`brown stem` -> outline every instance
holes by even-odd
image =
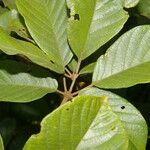
[[[69,69],[68,70],[65,66],[65,71],[67,72],[70,77],[72,74]]]
[[[72,92],[72,96],[78,95],[79,93],[82,89],[77,91],[73,93]],[[95,85],[91,84],[86,87],[84,88],[90,88],[94,86]]]
[[[59,90],[56,91],[56,92],[62,95],[64,95],[64,92],[63,92]]]
[[[77,65],[75,73],[73,75],[73,79],[70,87],[69,92],[72,92],[74,86],[77,78],[78,78],[78,73],[80,68],[81,62],[81,60],[79,58]]]
[[[64,97],[60,105],[61,105],[65,104],[68,100],[68,99]]]
[[[70,79],[71,79],[71,76],[65,73],[64,76]]]
[[[64,77],[63,79],[64,91],[68,91],[67,90],[66,78]]]

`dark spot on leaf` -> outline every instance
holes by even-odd
[[[125,109],[125,106],[121,106],[121,109]]]
[[[51,60],[49,61],[53,64],[55,63]]]
[[[23,31],[25,31],[24,27],[22,30]]]
[[[115,130],[117,128],[115,127],[114,127],[110,130]]]
[[[74,20],[80,20],[80,18],[79,14],[75,14],[74,16]]]
[[[71,11],[68,7],[67,10],[67,15],[69,19],[71,16]]]
[[[69,109],[70,108],[65,109],[68,111]]]

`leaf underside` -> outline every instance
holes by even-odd
[[[103,1],[99,0],[77,0],[79,1],[73,0],[67,0],[68,9],[70,10],[70,15],[68,27],[68,36],[69,42],[72,48],[72,49],[79,59],[83,60],[84,59],[93,53],[101,46],[107,42],[115,35],[121,30],[125,22],[127,21],[128,17],[128,12],[124,11],[122,3],[118,3],[118,1],[114,0],[107,0]]]
[[[64,67],[70,60],[72,56],[67,40],[67,30],[66,32],[67,24],[67,16],[66,9],[65,0],[43,0],[45,1],[38,0],[34,0],[30,1],[26,0],[16,0],[16,2],[19,12],[21,13],[25,20],[25,22],[31,35],[36,42],[39,47],[51,58],[53,62],[61,66],[64,70]]]
[[[21,55],[25,56],[33,62],[40,65],[44,67],[52,70],[56,72],[61,73],[63,72],[63,69],[58,66],[57,65],[52,63],[50,58],[40,49],[38,47],[31,43],[16,39],[15,39],[7,34],[1,27],[0,30],[0,49],[4,52],[9,55]]]
[[[139,83],[145,83],[150,82],[150,41],[150,28],[149,24],[144,26],[140,26],[133,29],[126,33],[122,36],[107,50],[106,54],[101,56],[98,60],[93,74],[93,84],[101,88],[122,88],[132,86]]]
[[[57,89],[57,82],[56,80],[49,77],[41,77],[43,76],[38,77],[28,73],[28,66],[20,62],[10,61],[6,60],[8,61],[1,61],[0,64],[0,101],[19,102],[29,102],[38,99],[42,97],[48,93],[55,92]],[[44,75],[44,71],[43,70],[38,70],[43,72]],[[34,73],[34,70],[31,71]]]
[[[146,145],[147,137],[148,132],[146,123],[144,119],[140,113],[133,105],[123,98],[111,92],[105,91],[106,90],[101,90],[97,88],[89,88],[82,90],[80,93],[80,95],[85,95],[96,96],[101,97],[99,96],[104,96],[108,97],[108,102],[110,106],[112,111],[114,112],[121,124],[124,129],[124,134],[126,138],[127,136],[128,143],[126,149],[125,147],[122,149],[128,150],[132,150],[130,149],[137,150],[145,150]],[[116,149],[115,147],[114,150],[119,150],[122,148],[117,147],[117,142],[113,142],[115,143],[110,143],[116,145]],[[110,139],[114,137],[112,136],[108,136]],[[106,122],[105,127],[109,126],[108,125]],[[110,122],[111,126],[112,125],[111,123],[111,119]],[[104,126],[103,128],[105,129]],[[106,145],[107,147],[107,142]],[[103,149],[105,150],[105,148]],[[110,148],[111,150],[111,147]]]
[[[108,103],[106,96],[78,96],[71,102],[69,102],[60,107],[50,114],[45,118],[43,120],[41,124],[41,131],[39,134],[31,136],[25,145],[24,150],[34,150],[38,149],[43,150],[51,149],[56,150],[72,150],[76,149],[79,150],[83,149],[88,150],[94,149],[97,150],[101,149],[102,150],[116,150],[116,148],[119,150],[127,150],[131,149],[142,150],[145,146],[146,137],[147,131],[145,120],[143,119],[141,115],[132,105],[121,99],[115,99],[118,105],[115,105],[112,100],[112,103]],[[121,103],[125,104],[128,108],[123,112],[120,107]],[[121,112],[114,111],[114,107]],[[129,123],[124,121],[130,121]],[[131,133],[131,127],[133,131]],[[135,132],[136,134],[137,137],[135,137]],[[119,116],[121,114],[122,118]]]

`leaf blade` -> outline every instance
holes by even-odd
[[[4,150],[4,148],[2,138],[0,134],[0,149],[3,150]]]
[[[145,83],[150,82],[150,72],[149,74],[150,66],[150,45],[148,41],[149,41],[150,37],[150,28],[149,24],[144,26],[140,26],[133,29],[126,33],[115,42],[108,50],[105,55],[103,55],[98,59],[97,64],[94,71],[93,78],[93,84],[99,87],[104,88],[118,88],[127,87],[140,83]]]
[[[81,95],[77,97],[71,102],[65,104],[46,117],[42,122],[41,127],[42,125],[41,132],[38,134],[33,136],[29,139],[25,145],[24,150],[28,150],[32,149],[35,150],[38,146],[42,150],[51,149],[55,149],[59,150],[63,149],[67,150],[82,149],[91,149],[100,150],[98,149],[110,150],[110,148],[113,150],[120,149],[125,150],[130,149],[137,147],[137,150],[142,150],[139,148],[144,148],[146,143],[145,141],[147,130],[145,122],[140,113],[130,104],[131,108],[135,111],[135,115],[139,115],[136,117],[141,124],[140,128],[143,131],[142,136],[138,135],[138,138],[133,135],[136,140],[133,146],[130,140],[132,141],[127,134],[129,132],[124,127],[122,122],[121,117],[119,118],[115,111],[111,109],[112,105],[107,100],[104,94],[100,96],[95,95],[95,96],[90,95]],[[134,125],[134,133],[138,131],[137,124],[132,120],[131,120]],[[142,145],[141,143],[136,146],[135,144],[139,142],[137,138],[142,139]],[[124,102],[124,100],[117,102],[119,103]],[[133,115],[129,112],[131,116]]]
[[[89,0],[83,1],[67,0],[68,8],[71,10],[68,28],[68,36],[69,42],[73,50],[79,59],[84,59],[90,55],[94,52],[101,46],[111,39],[113,36],[119,32],[128,18],[128,14],[123,10],[123,6],[116,1],[109,1],[111,0],[103,1],[98,0],[90,1]],[[75,19],[75,15],[79,15],[79,20]]]
[[[25,20],[25,22],[33,38],[37,43],[42,50],[48,55],[52,56],[53,61],[57,64],[61,65],[63,67],[69,62],[72,56],[72,54],[69,48],[67,41],[66,25],[67,21],[67,15],[65,9],[65,0],[57,0],[59,1],[51,0],[44,1],[36,0],[30,1],[30,2],[26,0],[17,0],[16,2],[20,13],[21,13]],[[28,7],[32,8],[29,11]]]
[[[59,73],[61,73],[63,72],[63,68],[52,63],[51,62],[51,58],[46,55],[43,51],[33,44],[28,42],[23,41],[16,39],[15,39],[10,36],[1,28],[0,29],[0,49],[4,52],[9,55],[18,55],[18,54],[26,56],[28,58],[35,63],[40,65],[44,67],[55,71]]]
[[[89,88],[82,90],[80,93],[80,95],[87,95],[100,96],[104,96],[104,95],[108,97],[108,101],[110,105],[112,110],[119,118],[123,124],[128,136],[129,140],[128,147],[125,149],[129,150],[133,148],[134,149],[140,150],[142,149],[144,150],[146,148],[146,144],[148,131],[146,123],[144,119],[138,110],[131,104],[128,101],[121,97],[111,92],[103,90],[96,88]]]
[[[55,92],[57,89],[57,82],[56,80],[49,77],[37,77],[28,73],[27,72],[26,68],[27,70],[28,66],[20,62],[18,63],[14,61],[1,61],[0,64],[0,101],[19,102],[29,102],[38,99],[42,97],[48,93]],[[35,71],[34,69],[33,72]],[[14,69],[15,67],[15,71]]]

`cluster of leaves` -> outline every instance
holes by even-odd
[[[0,63],[0,100],[2,104],[13,102],[15,105],[15,114],[19,113],[20,109],[25,109],[23,116],[30,122],[27,114],[31,114],[37,119],[37,114],[41,120],[48,112],[49,114],[41,121],[41,130],[39,134],[33,135],[28,139],[29,134],[23,141],[22,146],[25,141],[24,150],[38,149],[45,150],[52,149],[56,150],[63,149],[67,150],[76,149],[91,149],[114,150],[118,149],[129,150],[129,149],[142,150],[146,149],[147,135],[147,125],[144,119],[138,110],[130,103],[125,99],[106,89],[117,89],[130,87],[137,84],[150,82],[150,25],[145,25],[137,26],[128,31],[124,26],[129,17],[130,9],[134,7],[137,12],[148,18],[150,17],[148,5],[146,0],[92,0],[94,1],[86,0],[43,0],[34,0],[30,1],[26,0],[2,0],[0,11],[0,54],[1,58]],[[0,136],[0,149],[4,150],[3,141],[5,146],[9,143],[13,143],[8,149],[12,149],[14,143],[7,139],[8,136],[4,136],[5,130],[1,134],[4,140]],[[38,107],[32,107],[23,103],[31,102],[41,98],[42,102],[37,103]],[[9,127],[9,123],[13,123],[12,118],[1,124],[6,124],[11,131],[15,128],[15,123]],[[53,100],[44,103],[42,97],[50,93],[55,93],[45,97]],[[52,109],[48,108],[48,103],[54,106]],[[38,108],[46,113],[40,114]],[[31,122],[34,124],[39,125],[39,122]],[[58,99],[62,101],[60,107]]]

